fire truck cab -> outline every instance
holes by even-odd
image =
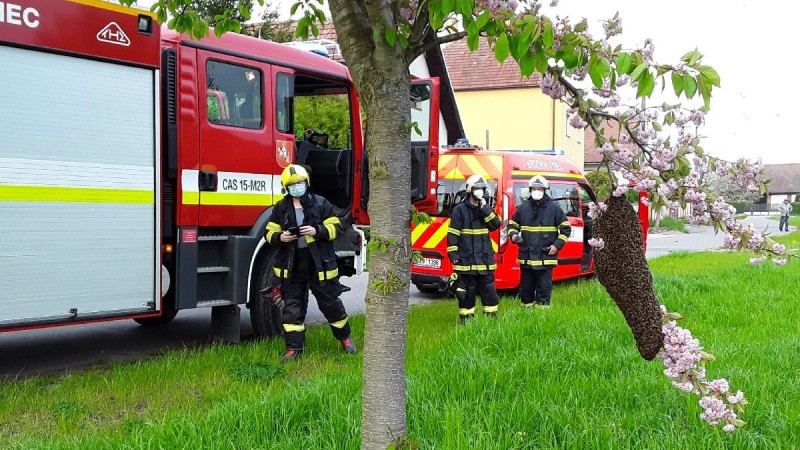
[[[340,275],[353,275],[364,270],[365,242],[358,226],[367,225],[368,184],[358,97],[346,66],[315,53],[233,33],[194,40],[158,26],[152,13],[98,0],[16,0],[0,21],[0,102],[0,162],[3,174],[0,184],[0,331],[130,318],[148,326],[170,321],[178,310],[205,307],[212,309],[212,324],[225,340],[238,341],[239,305],[248,305],[256,334],[269,335],[280,333],[280,318],[259,293],[268,279],[274,254],[262,239],[271,208],[283,195],[280,172],[292,162],[310,167],[310,188],[333,203],[346,231],[335,242]],[[439,142],[438,80],[414,80],[411,95],[412,119],[425,131],[421,137],[412,131],[412,200],[423,212],[436,205],[436,166]]]
[[[553,280],[562,280],[592,274],[594,270],[592,248],[587,244],[592,234],[592,223],[588,213],[588,203],[596,201],[596,197],[579,167],[566,158],[542,152],[510,151],[484,151],[476,146],[466,144],[447,147],[439,157],[438,210],[431,214],[433,223],[416,225],[412,231],[412,247],[421,257],[412,261],[412,281],[420,292],[432,293],[443,292],[453,271],[446,249],[450,213],[455,205],[466,199],[465,182],[470,175],[479,174],[485,178],[489,186],[485,193],[488,201],[502,221],[501,228],[489,234],[496,252],[497,267],[495,275],[497,289],[515,289],[519,287],[520,271],[517,261],[517,247],[510,242],[506,234],[506,227],[516,208],[529,197],[528,180],[535,175],[544,175],[551,184],[547,194],[563,209],[572,227],[572,232],[567,243],[559,254],[559,262],[553,273]]]

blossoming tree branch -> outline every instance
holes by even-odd
[[[675,387],[702,395],[703,419],[730,432],[742,423],[735,415],[746,402],[740,392],[731,393],[725,380],[706,381],[704,363],[711,358],[688,331],[676,325],[677,314],[667,313],[655,297],[651,273],[644,255],[641,229],[635,212],[624,196],[628,188],[647,193],[651,207],[675,210],[691,205],[692,222],[709,224],[726,233],[726,246],[756,252],[755,262],[770,259],[781,265],[793,254],[764,233],[737,222],[734,209],[721,198],[715,198],[705,184],[705,175],[713,173],[753,192],[764,193],[765,186],[758,179],[761,163],[727,162],[707,155],[700,144],[700,136],[686,133],[684,125],[701,126],[710,107],[713,88],[720,86],[720,77],[697,50],[689,52],[673,65],[653,61],[654,44],[648,40],[638,49],[611,44],[622,29],[618,15],[603,23],[603,37],[592,36],[588,22],[544,15],[539,0],[327,0],[344,58],[357,88],[370,132],[365,143],[370,171],[370,196],[371,238],[387,244],[372,256],[367,294],[362,413],[362,448],[384,448],[400,444],[405,433],[405,353],[411,257],[408,222],[396,218],[409,216],[410,205],[407,188],[411,177],[408,157],[410,118],[408,105],[409,63],[432,47],[464,38],[474,52],[482,39],[489,42],[498,61],[519,64],[522,75],[543,74],[542,91],[571,105],[571,126],[593,129],[614,189],[610,199],[591,208],[596,219],[595,238],[597,278],[621,310],[643,359],[662,358]],[[193,11],[188,0],[158,0],[153,7],[161,22],[199,38],[209,33],[208,24]],[[302,39],[316,34],[326,15],[320,7],[325,0],[299,0],[292,6],[292,15],[300,14],[295,35]],[[669,87],[679,99],[674,105],[646,106],[638,100]],[[239,30],[239,23],[228,13],[217,18],[216,33]],[[605,121],[617,122],[618,135],[606,135]],[[242,7],[237,0],[229,0],[231,8]]]

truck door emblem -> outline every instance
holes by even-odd
[[[279,167],[285,168],[293,162],[294,156],[294,144],[292,141],[280,140],[276,140],[276,157]]]
[[[97,35],[98,41],[125,46],[130,46],[131,41],[121,28],[116,22],[111,22],[100,31]]]

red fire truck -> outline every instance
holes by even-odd
[[[169,322],[178,310],[210,307],[214,332],[225,340],[238,341],[240,305],[248,305],[256,334],[269,335],[279,332],[279,317],[259,294],[268,276],[272,253],[262,240],[271,205],[281,198],[280,173],[290,162],[310,166],[312,188],[335,205],[347,232],[335,242],[342,276],[362,272],[366,253],[363,234],[355,225],[367,225],[368,186],[357,94],[346,66],[311,52],[236,34],[194,40],[159,27],[151,13],[96,0],[12,0],[0,4],[0,169],[0,331],[130,318],[147,325]],[[412,116],[425,132],[412,141],[412,201],[423,211],[436,205],[436,163],[438,155],[438,80],[416,80],[412,87]],[[321,104],[338,108],[339,126],[331,131],[312,113]]]
[[[412,281],[420,292],[435,293],[445,291],[453,267],[447,257],[447,232],[453,207],[465,198],[464,186],[467,178],[476,173],[487,179],[489,201],[502,221],[501,228],[489,234],[496,252],[497,269],[495,273],[497,289],[515,289],[519,287],[520,274],[517,262],[517,247],[511,244],[506,235],[506,226],[517,206],[527,199],[529,194],[527,183],[532,176],[543,175],[550,181],[548,194],[565,212],[572,228],[571,236],[559,255],[559,263],[552,274],[555,281],[594,274],[592,253],[588,241],[591,237],[591,219],[588,215],[588,203],[597,199],[579,167],[566,158],[541,152],[507,151],[483,151],[479,147],[466,144],[453,146],[442,151],[439,157],[438,208],[432,215],[433,223],[417,225],[412,231],[412,248],[422,256],[412,263]],[[640,203],[639,211],[645,238],[649,224],[646,205]]]

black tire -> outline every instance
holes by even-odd
[[[417,284],[415,284],[415,286],[421,293],[430,294],[443,294],[438,288],[434,287]]]
[[[282,329],[281,310],[277,307],[267,298],[262,298],[260,291],[268,286],[277,286],[279,283],[273,272],[273,264],[277,254],[276,249],[267,249],[258,260],[254,269],[251,285],[250,300],[249,306],[251,323],[255,336],[261,338],[272,338],[282,335]]]
[[[175,306],[174,286],[170,286],[166,296],[162,297],[162,303],[163,311],[161,316],[154,317],[138,318],[133,319],[135,322],[144,327],[158,327],[169,323],[174,319],[178,312]]]

